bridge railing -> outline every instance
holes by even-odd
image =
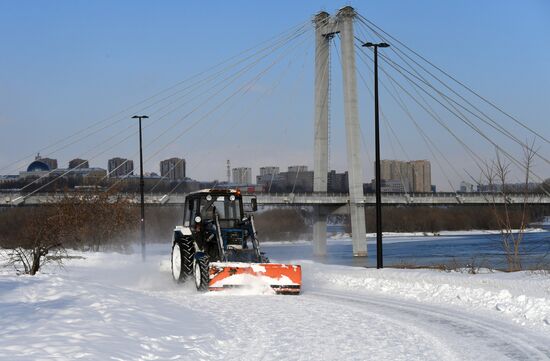
[[[382,201],[386,204],[407,204],[411,205],[418,204],[434,205],[441,204],[487,204],[496,203],[521,204],[524,200],[524,194],[513,194],[505,195],[501,193],[463,193],[440,192],[436,193],[382,193]],[[308,193],[303,192],[299,193],[256,193],[259,204],[328,204],[341,205],[349,202],[349,193],[328,193],[314,192]],[[60,192],[56,193],[36,193],[29,197],[22,193],[14,192],[1,192],[0,197],[0,206],[24,205],[37,205],[50,203],[62,199],[66,194]],[[182,193],[167,195],[163,193],[149,193],[144,195],[147,204],[168,204],[175,205],[183,204],[186,194]],[[543,194],[533,194],[528,195],[527,202],[533,204],[550,204],[550,196]],[[376,196],[372,193],[366,193],[361,202],[373,204]],[[135,193],[119,193],[118,195],[126,196],[136,202],[139,200],[139,195]]]

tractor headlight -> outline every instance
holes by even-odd
[[[200,223],[202,220],[203,219],[199,216],[196,216],[194,219],[196,223]]]
[[[211,201],[212,199],[212,197],[209,193],[206,197],[207,202],[208,201]]]
[[[229,200],[231,201],[235,201],[235,196],[234,195],[230,195]]]

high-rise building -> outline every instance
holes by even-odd
[[[264,167],[260,167],[260,176],[271,175],[275,175],[279,174],[280,170],[279,167],[273,166],[266,166]]]
[[[185,159],[179,158],[174,157],[174,158],[167,159],[160,162],[160,168],[161,176],[170,180],[181,180],[185,179],[186,175],[186,163]]]
[[[288,192],[313,192],[313,185],[314,171],[307,171],[307,166],[305,170],[301,170],[304,168],[300,168],[300,171],[292,171],[279,173],[282,184],[283,191]]]
[[[327,190],[330,192],[341,193],[345,193],[349,192],[348,179],[349,179],[347,171],[343,173],[338,173],[337,174],[335,170],[331,170],[328,174],[327,179]]]
[[[280,168],[275,166],[268,166],[264,167],[260,167],[259,174],[256,178],[256,184],[265,185],[268,190],[272,187],[269,187],[275,182],[276,184],[279,180]]]
[[[398,181],[402,184],[405,192],[431,192],[431,166],[429,161],[425,160],[416,160],[408,162],[397,160],[381,160],[380,164],[382,181],[392,181],[387,184],[392,184],[391,189],[397,189],[393,181]]]
[[[381,160],[381,180],[397,180],[401,182],[404,188],[408,191],[412,188],[412,182],[411,169],[410,164],[404,161],[394,160]]]
[[[412,177],[412,192],[431,192],[431,166],[429,161],[425,160],[416,160],[410,162]]]
[[[233,183],[240,184],[252,184],[252,173],[251,168],[243,167],[239,167],[241,168],[234,168],[232,169],[233,177]]]
[[[89,168],[89,161],[77,158],[70,161],[69,162],[69,169],[84,168]]]
[[[116,157],[108,160],[108,171],[109,177],[125,177],[133,174],[134,167],[133,160],[129,160],[124,158]]]
[[[308,168],[307,166],[303,165],[295,165],[293,166],[289,166],[288,168],[288,172],[290,173],[307,172]]]

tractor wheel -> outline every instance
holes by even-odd
[[[193,245],[190,240],[178,240],[173,243],[171,258],[171,267],[173,279],[178,283],[183,283],[188,276],[192,274]]]
[[[185,238],[180,242],[181,246],[182,260],[182,265],[183,273],[187,276],[192,276],[193,272],[193,259],[195,251],[193,240],[189,238]]]
[[[204,255],[195,259],[194,268],[194,274],[195,284],[198,291],[207,291],[209,283],[209,260],[208,256]]]
[[[181,247],[181,242],[174,242],[172,249],[171,256],[171,269],[173,278],[175,282],[180,283],[185,281],[186,276],[183,270],[182,263],[183,257]]]

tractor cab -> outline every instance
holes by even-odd
[[[211,261],[248,262],[259,262],[263,261],[255,235],[255,231],[252,219],[245,211],[255,211],[257,208],[256,197],[249,197],[247,203],[243,202],[243,197],[239,190],[212,189],[195,192],[187,196],[184,215],[184,227],[188,227],[199,247],[209,256]]]

